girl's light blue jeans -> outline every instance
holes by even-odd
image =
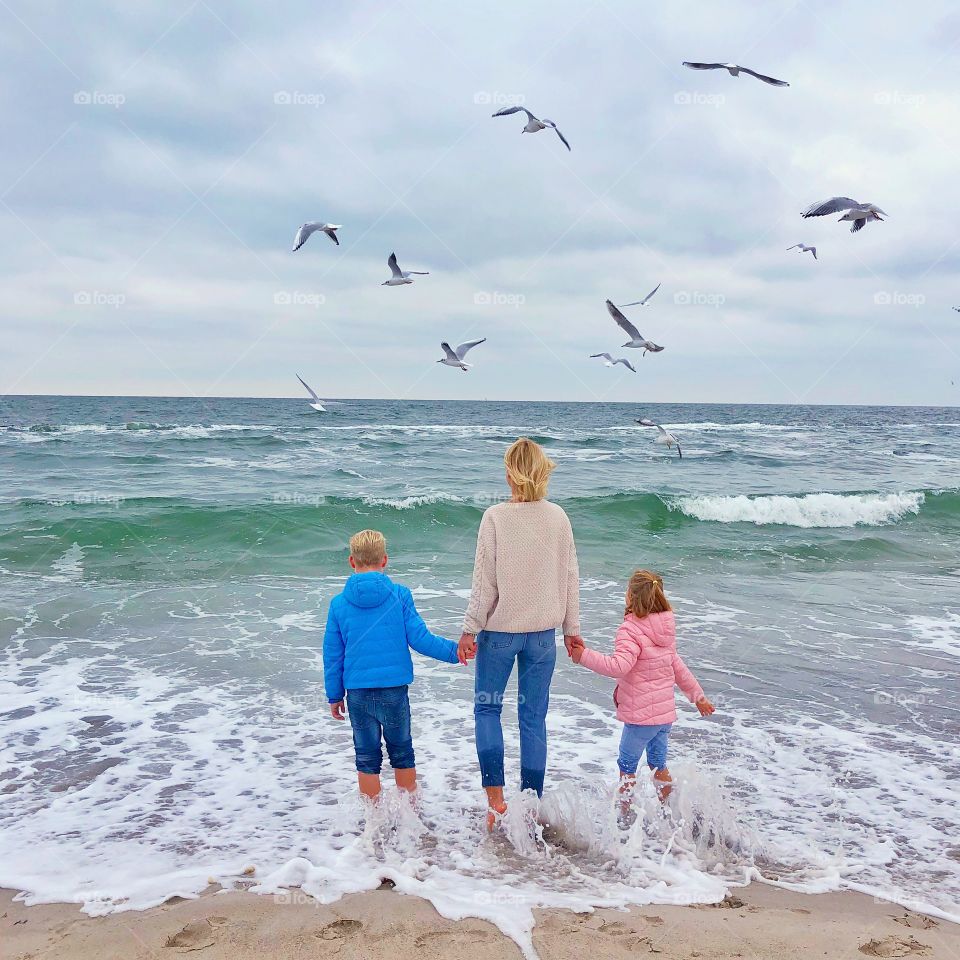
[[[640,725],[625,723],[620,742],[618,765],[622,774],[635,775],[641,757],[645,751],[648,766],[656,770],[666,769],[669,735],[673,724],[657,725]]]
[[[482,631],[477,638],[477,647],[474,709],[477,753],[484,787],[504,786],[504,745],[501,720],[504,692],[516,661],[518,665],[518,713],[520,737],[521,790],[533,789],[542,797],[547,753],[546,716],[549,703],[549,692],[557,654],[555,630],[524,633]]]

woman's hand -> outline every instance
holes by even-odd
[[[477,648],[475,636],[467,633],[463,633],[458,644],[458,660],[462,665],[466,665],[468,661],[475,657]]]
[[[575,664],[580,664],[584,652],[586,648],[582,641],[578,645],[573,647],[570,654],[571,658]]]
[[[576,635],[564,635],[564,643],[568,654],[572,659],[573,655],[573,650],[577,647],[583,647],[584,643],[582,637],[578,634]]]
[[[343,700],[330,704],[331,716],[336,720],[345,720],[345,705]]]
[[[709,716],[715,712],[715,707],[705,696],[701,696],[696,702],[695,704],[701,716]]]

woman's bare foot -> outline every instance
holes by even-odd
[[[503,797],[503,790],[502,786],[485,788],[487,796],[488,807],[487,818],[487,828],[489,832],[492,832],[498,821],[505,814],[507,807]]]

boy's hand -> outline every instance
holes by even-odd
[[[463,633],[458,644],[458,660],[463,665],[476,656],[477,647],[475,636],[467,633]]]
[[[705,696],[701,696],[696,702],[695,704],[701,716],[709,716],[715,712],[715,707]]]
[[[331,715],[335,720],[339,720],[341,721],[345,719],[345,704],[343,700],[330,704]]]

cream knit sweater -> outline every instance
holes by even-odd
[[[463,626],[464,633],[476,634],[483,630],[520,633],[538,631],[562,626],[564,634],[579,634],[579,572],[575,545],[569,519],[561,507],[546,500],[527,502],[503,502],[485,510],[479,529],[471,594]]]

